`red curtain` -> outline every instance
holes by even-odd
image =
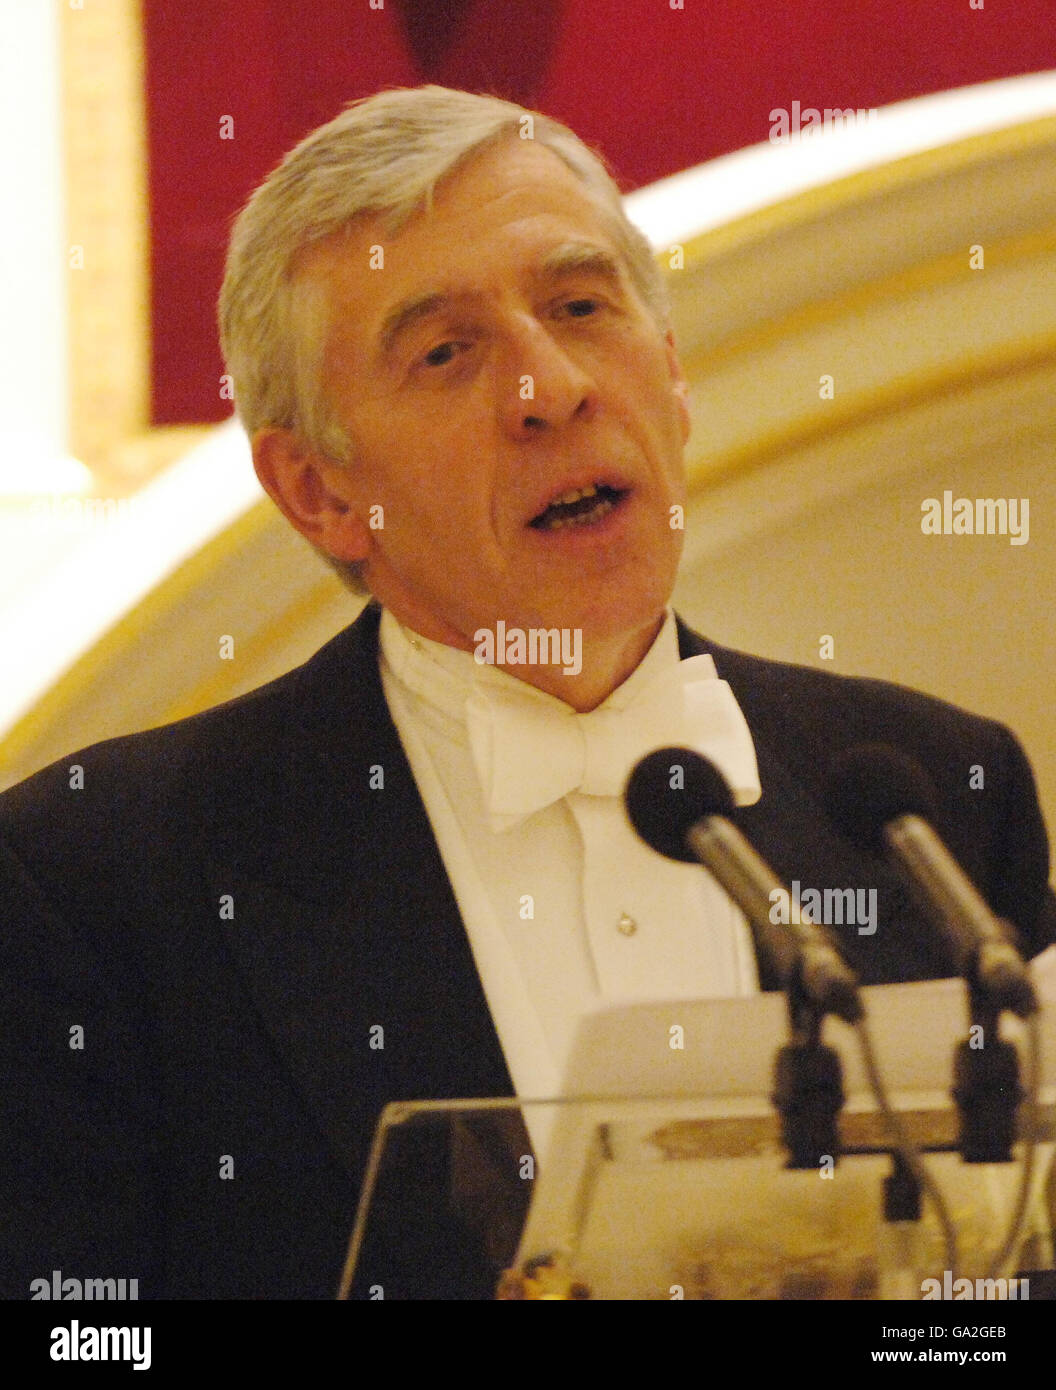
[[[380,88],[429,81],[497,93],[554,114],[603,151],[628,189],[767,137],[774,107],[870,107],[971,83],[1056,67],[1055,0],[987,0],[976,10],[969,0],[917,0],[894,6],[887,0],[784,0],[780,5],[740,0],[617,0],[316,0],[304,7],[281,0],[225,0],[206,6],[145,0],[152,268],[153,418],[157,424],[219,420],[231,412],[222,395],[214,310],[230,221],[254,186],[292,144],[347,103]]]

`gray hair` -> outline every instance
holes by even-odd
[[[345,228],[360,216],[382,216],[387,235],[393,235],[415,214],[429,207],[437,184],[483,147],[504,137],[530,138],[554,152],[581,181],[611,230],[637,292],[662,329],[668,325],[668,304],[662,278],[648,241],[626,216],[619,190],[601,158],[558,121],[498,98],[433,86],[385,91],[355,102],[292,149],[253,194],[234,222],[219,303],[220,342],[234,387],[237,411],[249,436],[267,425],[289,429],[313,448],[340,464],[352,463],[348,441],[326,398],[322,367],[329,324],[325,291],[310,277],[297,275],[299,257],[308,247]],[[366,592],[358,568],[323,554],[352,590]]]

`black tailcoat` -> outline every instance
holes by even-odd
[[[0,797],[0,985],[4,1038],[2,1294],[25,1299],[32,1278],[138,1277],[141,1297],[332,1297],[336,1289],[371,1136],[382,1105],[393,1099],[511,1094],[511,1082],[445,869],[382,692],[377,657],[379,611],[373,606],[304,665],[257,691],[175,725],[97,745],[56,763]],[[867,984],[950,974],[949,963],[890,875],[838,837],[819,806],[829,760],[856,741],[892,741],[919,759],[939,786],[951,848],[1034,953],[1053,940],[1056,906],[1047,887],[1047,845],[1028,763],[1005,728],[904,688],[761,660],[720,648],[679,627],[683,657],[709,650],[740,703],[756,743],[763,798],[739,815],[743,828],[781,876],[808,886],[877,886],[881,912],[875,936],[845,933],[845,951]],[[985,789],[971,790],[969,768],[984,768]],[[379,1024],[385,1046],[369,1046]]]

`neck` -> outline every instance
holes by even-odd
[[[478,629],[484,640],[471,640],[463,634],[425,614],[399,611],[397,606],[389,604],[391,613],[406,627],[424,637],[457,649],[472,652],[482,663],[495,665],[535,688],[560,700],[581,714],[595,709],[633,673],[651,648],[664,623],[664,612],[638,627],[607,636],[592,635],[583,629],[523,629],[501,622],[491,629]],[[551,645],[549,634],[559,634],[559,646]]]
[[[578,632],[580,651],[564,649],[560,663],[535,664],[498,660],[500,653],[496,651],[496,663],[510,674],[540,690],[561,700],[578,712],[585,713],[596,708],[634,672],[652,646],[663,624],[663,614],[638,630],[607,638],[592,638]]]

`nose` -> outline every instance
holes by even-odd
[[[498,376],[499,412],[504,429],[515,438],[530,439],[560,428],[574,420],[591,418],[597,409],[596,389],[593,377],[565,349],[546,325],[532,318],[512,332],[506,363]]]

